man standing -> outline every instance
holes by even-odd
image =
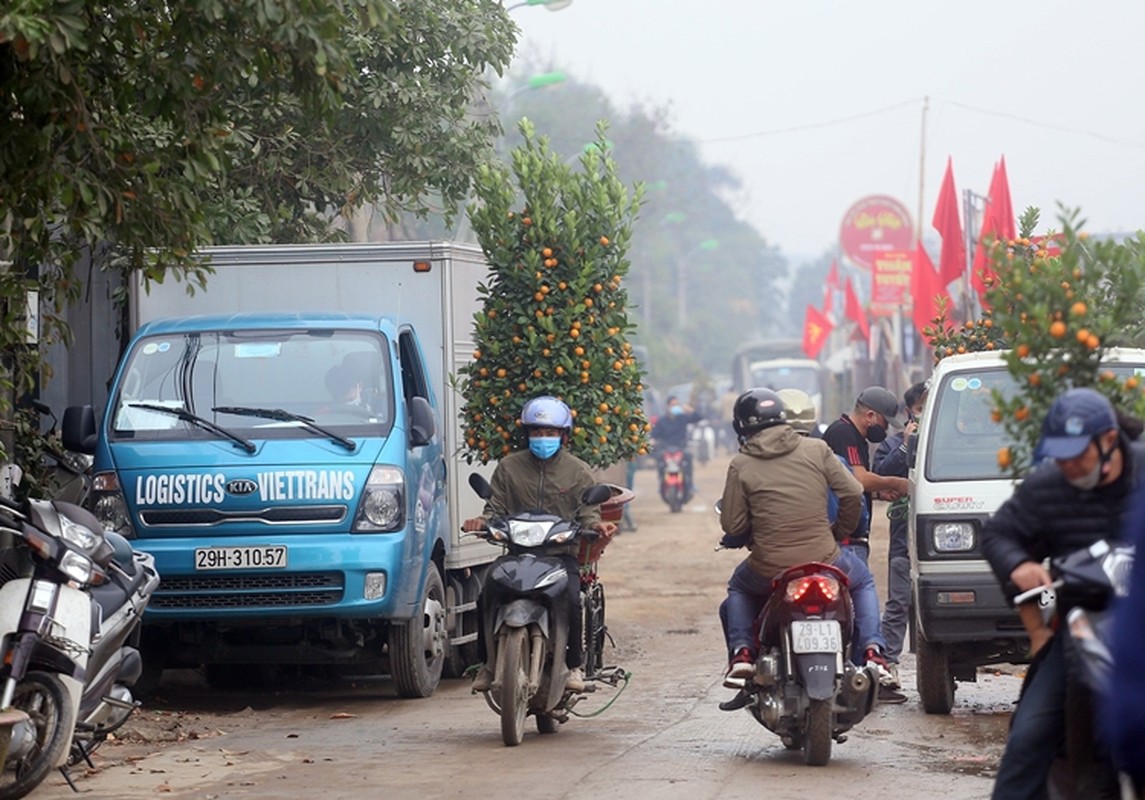
[[[886,656],[891,677],[884,685],[895,690],[900,688],[898,665],[903,648],[911,607],[912,594],[908,538],[908,498],[904,496],[888,506],[889,530],[887,597],[882,616],[882,632],[887,644]],[[916,383],[905,392],[904,398],[907,420],[901,433],[892,435],[879,445],[873,457],[873,468],[878,475],[907,477],[909,471],[908,452],[910,438],[916,434],[918,425],[917,421],[926,398],[927,388],[925,383]]]
[[[1046,459],[1024,479],[1007,502],[986,523],[982,532],[982,551],[1009,597],[1053,582],[1042,561],[1088,547],[1098,540],[1120,538],[1123,512],[1145,466],[1145,445],[1131,443],[1120,430],[1114,409],[1106,397],[1092,388],[1072,388],[1057,397],[1046,416],[1034,460]],[[995,783],[993,797],[999,799],[1044,797],[1051,765],[1065,738],[1067,679],[1066,654],[1062,638],[1045,626],[1035,601],[1018,610],[1030,636],[1035,657],[1023,686]],[[1117,790],[1115,785],[1082,789],[1080,796],[1098,796],[1101,789]],[[1069,609],[1057,609],[1061,616]]]
[[[860,393],[851,412],[843,415],[828,427],[823,437],[832,450],[850,466],[853,474],[861,483],[868,508],[874,508],[871,504],[873,497],[893,501],[907,494],[908,484],[906,477],[880,475],[871,471],[869,443],[879,444],[886,439],[889,423],[897,420],[900,409],[896,396],[882,386],[872,386]],[[850,534],[842,543],[849,546],[866,562],[869,558],[869,519],[867,526]]]

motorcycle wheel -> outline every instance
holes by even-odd
[[[389,630],[390,669],[399,698],[427,698],[434,692],[441,678],[449,645],[446,627],[446,602],[444,585],[439,571],[434,565],[428,571],[422,597],[422,613],[415,616],[407,622],[391,624]]]
[[[0,775],[0,800],[10,800],[23,797],[33,791],[62,760],[76,722],[75,711],[70,696],[59,677],[52,673],[35,671],[28,673],[17,686],[12,705],[28,714],[34,740],[31,751],[20,759],[8,758]]]
[[[832,748],[832,705],[830,701],[824,700],[811,700],[807,715],[807,734],[804,746],[804,759],[806,764],[810,766],[824,766],[829,762]]]
[[[953,706],[955,691],[955,681],[951,670],[949,654],[944,644],[930,642],[920,635],[916,642],[917,667],[916,676],[916,684],[924,711],[928,714],[949,714]]]
[[[670,498],[669,502],[671,513],[678,513],[681,511],[683,504],[683,491],[681,487],[677,485],[670,489]]]
[[[503,743],[507,746],[518,746],[523,739],[525,722],[528,708],[528,677],[525,666],[530,663],[528,635],[525,628],[515,628],[502,635],[498,651],[498,661],[501,667],[500,686],[501,727]]]

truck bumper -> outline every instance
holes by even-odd
[[[157,623],[205,620],[217,621],[250,618],[279,618],[317,617],[350,619],[409,618],[415,613],[413,597],[402,597],[399,570],[420,570],[421,564],[410,561],[403,532],[388,534],[327,534],[310,537],[289,536],[229,538],[228,544],[245,547],[285,546],[287,550],[285,567],[254,569],[195,569],[195,550],[215,544],[208,538],[140,539],[132,544],[154,555],[161,581],[145,612],[146,622]]]
[[[922,574],[916,576],[915,607],[922,635],[932,643],[953,643],[1010,639],[1026,640],[1026,636],[1017,613],[1004,595],[993,575],[954,574],[948,575]]]

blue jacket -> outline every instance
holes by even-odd
[[[1112,648],[1114,664],[1103,717],[1106,723],[1106,732],[1114,761],[1118,768],[1132,775],[1140,786],[1145,780],[1145,762],[1141,758],[1145,740],[1145,562],[1138,551],[1133,569],[1129,594],[1115,606]],[[1132,497],[1124,535],[1125,539],[1135,544],[1137,551],[1145,550],[1145,483],[1141,483]]]

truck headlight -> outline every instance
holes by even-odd
[[[932,530],[932,540],[935,551],[940,553],[959,552],[966,552],[974,549],[976,540],[974,523],[968,522],[942,522],[935,524]]]
[[[128,513],[127,505],[115,472],[105,472],[93,476],[92,492],[93,496],[92,511],[104,529],[114,531],[130,539],[135,538],[136,534]]]
[[[404,524],[404,475],[400,469],[390,466],[374,466],[364,489],[352,531],[357,532],[383,532],[400,530]]]

